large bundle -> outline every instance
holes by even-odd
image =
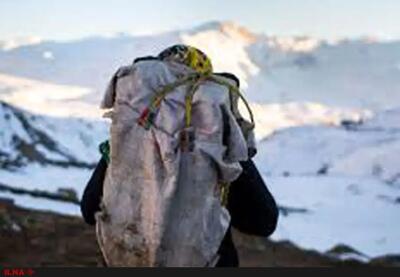
[[[229,224],[230,216],[221,203],[221,194],[226,184],[236,179],[241,172],[239,161],[248,159],[248,145],[232,105],[232,94],[235,94],[234,82],[221,76],[199,73],[187,66],[170,61],[147,60],[119,69],[111,81],[102,103],[103,108],[112,108],[111,116],[110,161],[105,180],[101,212],[96,215],[98,241],[108,266],[212,266],[217,260],[217,251]]]

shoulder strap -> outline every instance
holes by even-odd
[[[135,59],[134,60],[133,62],[134,64],[142,61],[159,60],[157,57],[151,56],[145,56],[143,57],[139,57]]]

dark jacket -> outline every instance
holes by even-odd
[[[252,160],[241,162],[243,171],[239,178],[232,183],[229,190],[227,208],[231,216],[231,225],[240,231],[248,234],[267,237],[273,233],[276,227],[278,218],[278,210],[274,198],[268,190],[261,176]],[[103,192],[103,183],[107,166],[107,162],[102,158],[97,165],[84,191],[81,203],[81,211],[84,219],[88,224],[95,225],[95,213],[100,210],[100,203]],[[219,251],[220,258],[216,267],[235,267],[239,265],[238,255],[232,239],[230,228],[228,230],[220,246]]]

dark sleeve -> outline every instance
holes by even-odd
[[[100,210],[100,203],[103,192],[103,184],[106,171],[107,167],[107,162],[102,158],[97,165],[90,179],[87,184],[82,197],[80,206],[82,215],[86,223],[93,225],[96,223],[95,218],[95,213]]]
[[[228,201],[227,208],[231,215],[232,226],[236,228],[240,231],[251,235],[266,236],[270,236],[276,228],[278,220],[278,209],[275,201],[264,182],[253,161],[250,158],[249,160],[241,163],[243,170],[242,174],[233,182],[231,184],[228,196]]]
[[[214,266],[219,267],[238,267],[239,265],[239,259],[237,250],[234,244],[231,232],[231,228],[230,225],[223,239],[219,248],[218,253],[220,257],[216,265]]]

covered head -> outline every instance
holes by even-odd
[[[181,44],[175,45],[167,48],[161,52],[158,56],[158,58],[164,61],[171,61],[179,63],[184,64],[199,73],[207,74],[211,74],[213,70],[211,60],[200,50],[194,47],[186,45]]]

